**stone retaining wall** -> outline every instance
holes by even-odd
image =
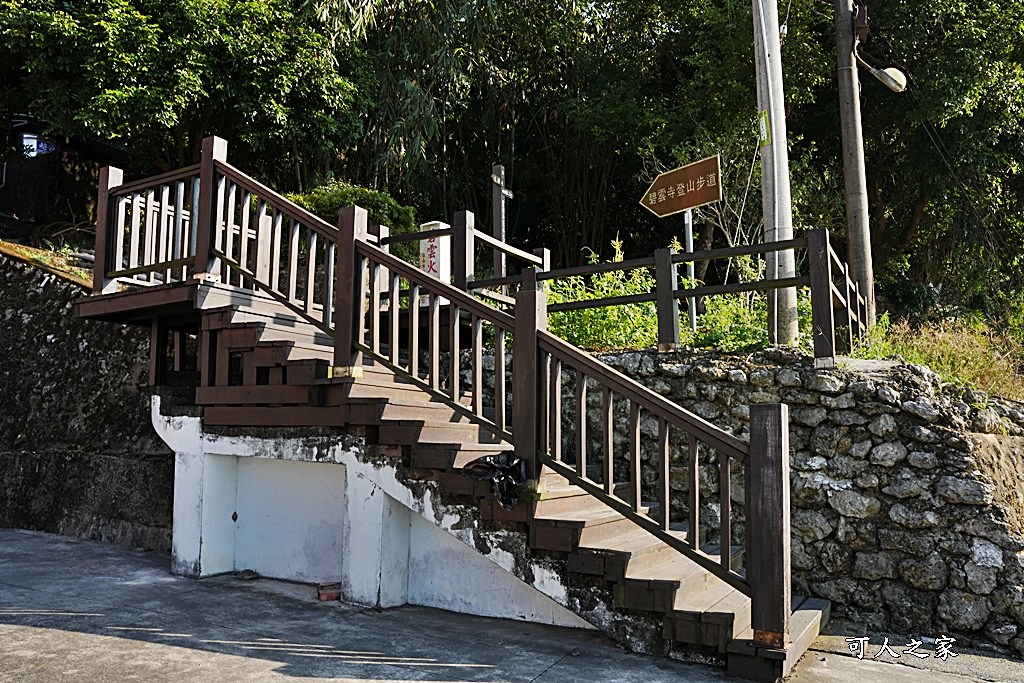
[[[0,255],[0,527],[30,528],[90,538],[101,538],[133,546],[163,549],[170,547],[174,463],[172,454],[152,430],[148,384],[149,330],[77,319],[72,302],[86,293],[78,285]]]
[[[815,371],[811,358],[778,349],[756,354],[630,352],[601,356],[606,362],[704,418],[744,439],[748,438],[748,405],[783,401],[791,407],[792,556],[794,592],[827,598],[848,618],[869,628],[936,637],[940,632],[974,644],[991,643],[1024,653],[1024,463],[1024,417],[1020,407],[944,383],[925,367],[897,363],[853,361],[837,370]],[[702,470],[703,519],[715,526],[718,483],[714,467]],[[681,483],[685,468],[684,453],[673,451],[673,480]],[[685,520],[684,491],[674,490],[673,516]],[[643,479],[654,481],[654,451],[645,454]],[[590,421],[599,424],[596,406],[590,405]],[[733,491],[742,492],[742,482],[736,480]]]

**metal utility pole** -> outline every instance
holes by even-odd
[[[781,59],[780,35],[776,0],[753,0],[753,18],[755,38],[755,60],[760,117],[763,205],[766,243],[792,239],[793,234],[788,155]],[[795,287],[772,291],[769,298],[769,337],[772,342],[780,344],[791,344],[796,341],[798,333],[796,295]],[[795,262],[793,250],[767,254],[767,279],[795,278]]]
[[[491,178],[492,186],[492,226],[493,236],[504,243],[506,235],[506,201],[513,198],[513,193],[506,188],[505,169],[503,165],[493,165]],[[506,264],[505,253],[494,249],[493,277],[499,278],[506,275]],[[503,286],[502,291],[506,291]]]
[[[855,13],[853,0],[835,0],[834,16],[837,39],[837,67],[842,135],[847,223],[847,259],[852,279],[859,284],[861,293],[866,297],[868,325],[873,325],[875,320],[875,303],[871,238],[868,217],[868,204],[863,137],[860,106],[860,88],[856,57]]]

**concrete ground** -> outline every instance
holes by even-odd
[[[712,682],[731,681],[719,668],[627,653],[596,632],[469,616],[413,606],[381,611],[332,602],[318,603],[310,586],[261,579],[245,581],[229,576],[194,581],[169,574],[167,554],[135,552],[108,544],[35,532],[0,530],[0,681],[91,682],[280,681],[296,678],[330,681],[498,681],[656,683],[672,681]],[[957,659],[859,661],[849,656],[843,633],[822,637],[796,668],[791,680],[816,683],[1024,681],[1024,663],[988,654],[959,651]],[[867,655],[875,653],[881,640],[873,638]]]

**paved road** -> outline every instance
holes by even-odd
[[[733,681],[714,667],[626,653],[602,635],[593,632],[469,616],[413,606],[378,611],[337,603],[317,603],[311,587],[268,580],[242,581],[231,576],[195,581],[170,575],[166,554],[135,552],[107,544],[33,532],[0,530],[0,682],[27,682],[255,682],[306,679],[322,681],[499,681],[652,683],[690,681],[696,683]],[[1024,677],[974,678],[878,662],[862,662],[824,651],[810,653],[798,666],[794,681],[860,683],[864,681],[962,683],[971,680],[1024,681]],[[1003,661],[1005,671],[1023,673],[1019,662]]]

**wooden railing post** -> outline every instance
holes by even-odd
[[[475,263],[475,241],[474,237],[475,223],[475,215],[469,211],[460,211],[455,214],[451,244],[452,254],[451,259],[453,279],[453,286],[463,291],[468,291],[468,285],[474,279]]]
[[[783,649],[788,644],[791,609],[789,439],[787,404],[750,405],[750,453],[746,475],[747,548],[747,577],[751,587],[751,624],[756,645]]]
[[[93,289],[93,294],[105,293],[108,289],[107,272],[120,269],[120,263],[117,268],[111,268],[110,247],[108,241],[108,236],[112,236],[111,232],[116,221],[111,210],[110,194],[112,190],[123,184],[123,171],[115,167],[109,166],[101,169],[99,177],[99,191],[96,215],[96,232]]]
[[[227,141],[214,135],[203,139],[202,146],[198,215],[193,226],[196,237],[196,246],[194,276],[197,280],[217,279],[217,259],[211,255],[210,249],[215,243],[216,222],[220,220],[217,209],[217,173],[214,165],[215,161],[227,162]]]
[[[535,269],[530,268],[522,270],[522,282],[520,290],[516,295],[513,358],[513,381],[512,422],[516,456],[526,461],[528,478],[535,480],[540,477],[540,467],[536,457],[540,438],[539,420],[548,418],[537,413],[540,402],[541,370],[538,331],[547,329],[547,305],[545,292],[538,286]]]
[[[678,285],[677,267],[672,258],[675,252],[670,248],[662,248],[655,252],[656,298],[658,326],[658,347],[660,352],[675,351],[679,344],[679,311],[678,300],[675,295]]]
[[[364,317],[362,291],[366,283],[362,282],[363,269],[358,267],[357,240],[365,240],[367,235],[367,211],[357,205],[340,209],[338,222],[339,242],[336,252],[335,321],[334,356],[333,367],[345,369],[334,371],[352,374],[352,368],[362,368],[362,354],[353,346],[356,340],[361,340]]]
[[[835,368],[835,336],[831,268],[831,260],[828,231],[824,229],[814,229],[807,232],[808,245],[807,250],[808,256],[812,311],[812,333],[815,364],[817,368]]]

